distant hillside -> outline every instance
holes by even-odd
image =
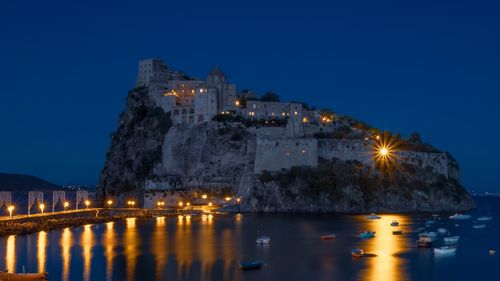
[[[62,187],[37,177],[28,175],[14,174],[0,173],[0,191],[15,191],[19,192],[41,190],[41,191],[59,189]]]

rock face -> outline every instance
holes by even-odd
[[[474,203],[459,181],[458,163],[450,156],[449,177],[432,170],[402,162],[394,169],[384,169],[354,160],[341,161],[335,158],[326,159],[320,158],[318,167],[293,167],[287,170],[255,173],[256,146],[259,130],[247,122],[223,119],[197,124],[186,125],[182,124],[172,125],[168,114],[156,106],[153,99],[149,98],[144,87],[129,92],[125,111],[121,114],[118,129],[112,136],[111,144],[101,176],[98,191],[100,199],[110,195],[123,201],[129,195],[143,197],[146,182],[168,183],[170,187],[213,189],[222,187],[232,189],[241,199],[241,209],[245,211],[272,212],[335,212],[352,213],[373,212],[462,211],[474,208]]]
[[[144,179],[151,175],[154,165],[162,160],[161,155],[161,150],[164,137],[171,126],[169,115],[160,108],[155,106],[154,102],[148,94],[147,88],[142,87],[130,91],[127,97],[125,111],[120,115],[118,128],[116,132],[111,135],[111,145],[106,155],[106,161],[100,177],[97,195],[99,200],[103,200],[107,195],[115,197],[120,194],[119,198],[125,198],[127,194],[142,194],[145,181]]]

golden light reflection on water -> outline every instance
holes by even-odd
[[[66,281],[69,280],[69,276],[70,264],[71,257],[72,237],[72,233],[70,229],[69,228],[65,228],[62,233],[61,242],[60,240],[61,251],[62,263],[63,267],[62,272],[62,280]]]
[[[46,271],[45,266],[46,268],[46,251],[47,233],[43,231],[40,231],[38,235],[37,249],[38,269],[39,272],[44,272]]]
[[[404,235],[393,235],[392,230],[403,230],[404,234],[408,229],[403,226],[407,221],[404,216],[398,215],[382,215],[382,219],[367,222],[364,226],[368,230],[377,232],[375,238],[365,240],[360,243],[360,247],[364,250],[367,255],[361,261],[366,263],[367,267],[360,272],[361,280],[385,280],[389,281],[396,280],[406,280],[407,278],[404,267],[406,261],[398,255],[407,251],[406,245],[408,245],[408,237]],[[400,221],[400,226],[396,227],[389,226],[394,219]]]
[[[6,253],[6,268],[8,272],[16,272],[16,244],[15,239],[16,239],[15,235],[10,235],[7,240]]]
[[[90,280],[91,268],[92,252],[92,248],[94,244],[92,228],[92,225],[84,225],[81,240],[82,253],[84,264],[83,280],[86,281]]]
[[[166,230],[165,223],[165,217],[156,217],[156,228],[153,235],[152,242],[153,240],[151,251],[155,257],[156,263],[156,269],[155,280],[164,280],[164,269],[166,265],[167,261],[168,253],[168,247],[167,242],[168,234]]]
[[[126,263],[127,267],[126,272],[126,280],[135,280],[135,274],[137,259],[140,253],[139,247],[140,241],[139,234],[136,229],[136,218],[126,218],[126,227],[124,235],[123,243],[125,246]]]
[[[103,243],[105,251],[106,265],[106,280],[110,281],[112,279],[113,263],[115,255],[114,249],[117,242],[116,240],[116,236],[114,230],[113,231],[114,222],[107,222],[106,224],[106,228],[103,239]]]
[[[217,243],[215,235],[215,228],[212,223],[213,219],[211,215],[203,215],[201,222],[200,230],[197,237],[196,241],[198,242],[197,249],[199,249],[199,258],[201,261],[201,278],[204,280],[209,280],[212,267],[215,262],[217,258],[217,254],[216,247]]]

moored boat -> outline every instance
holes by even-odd
[[[402,230],[394,230],[396,231],[392,231],[393,235],[401,235],[403,233]]]
[[[336,238],[336,235],[334,234],[330,234],[328,235],[322,235],[320,238],[320,239],[325,240],[331,240]]]
[[[359,258],[363,256],[364,255],[364,251],[361,249],[354,249],[351,251],[351,255],[356,258]]]
[[[376,232],[370,231],[364,231],[366,232],[362,232],[359,236],[360,238],[364,238],[364,239],[368,238],[372,238],[374,237]]]
[[[469,215],[459,214],[457,213],[451,216],[449,216],[449,219],[456,220],[460,220],[469,219],[472,217]]]
[[[473,228],[477,229],[481,229],[486,227],[486,225],[484,224],[481,224],[477,225],[472,225]]]
[[[259,260],[255,261],[245,262],[240,262],[240,269],[245,270],[249,270],[260,269],[264,264],[264,262]]]
[[[441,246],[443,247],[435,248],[434,249],[434,254],[443,255],[448,254],[452,254],[456,253],[457,248],[455,247],[445,246]]]
[[[399,226],[399,222],[397,220],[393,220],[390,225],[396,227],[394,226]]]
[[[448,232],[446,228],[439,228],[437,229],[438,233],[442,234],[446,234]]]
[[[443,240],[445,243],[458,243],[458,242],[460,238],[460,236],[452,236],[450,237],[444,237]]]
[[[366,217],[367,219],[372,220],[380,219],[382,217],[375,214],[376,213],[372,213]]]
[[[265,236],[261,236],[257,238],[256,241],[257,244],[269,244],[271,239],[269,238],[271,237]]]

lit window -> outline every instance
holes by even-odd
[[[295,111],[294,114],[296,117],[298,115],[297,111]]]
[[[254,103],[253,106],[254,110],[256,107],[256,105]]]

